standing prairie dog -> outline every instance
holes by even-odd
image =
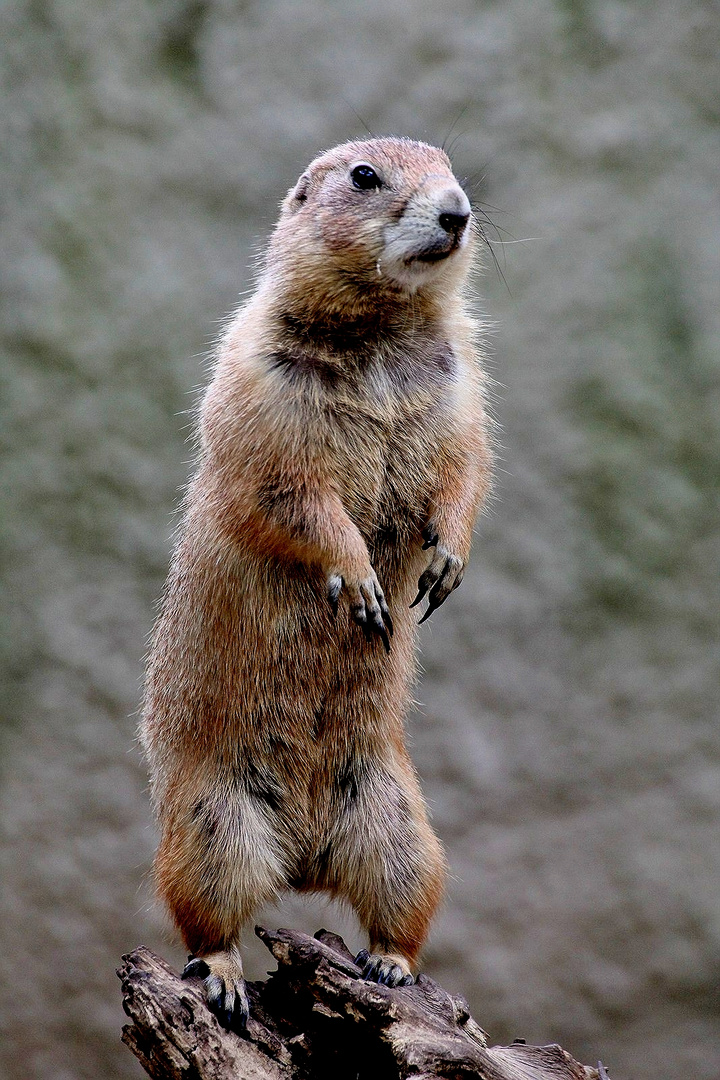
[[[225,1027],[244,1028],[249,1012],[239,949],[241,930],[258,907],[286,890],[324,891],[351,904],[369,935],[370,950],[358,955],[363,977],[394,986],[408,983],[443,889],[444,864],[404,742],[404,720],[414,673],[415,605],[428,597],[427,617],[461,581],[476,516],[487,490],[491,463],[475,322],[463,311],[462,292],[472,258],[471,207],[442,150],[402,138],[347,143],[318,156],[288,194],[266,254],[256,291],[227,327],[200,411],[200,460],[186,496],[182,528],[153,638],[141,729],[161,836],[155,864],[156,883],[193,957],[183,974],[203,977],[209,1004]]]

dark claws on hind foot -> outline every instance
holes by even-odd
[[[222,980],[217,977],[210,976],[211,980],[216,977],[218,985],[212,989],[208,988],[207,1004],[210,1009],[216,1017],[221,1026],[227,1030],[241,1034],[246,1031],[249,1014],[249,1009],[246,997],[237,990],[228,993]]]
[[[391,987],[415,985],[415,978],[410,974],[406,973],[402,967],[381,954],[371,954],[366,950],[361,950],[355,958],[355,962],[362,970],[362,979]]]
[[[202,979],[206,995],[207,1005],[223,1028],[241,1034],[246,1030],[249,1017],[249,1006],[245,985],[234,987],[228,987],[224,979],[212,972],[208,964],[201,958],[189,959],[182,973],[183,979],[196,977]]]

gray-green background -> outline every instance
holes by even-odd
[[[251,259],[270,229],[282,194],[319,149],[364,133],[356,111],[373,130],[443,141],[456,118],[454,162],[512,245],[494,247],[509,289],[491,269],[481,282],[482,306],[496,322],[492,363],[503,448],[495,504],[480,525],[466,584],[423,630],[420,706],[411,720],[413,751],[452,869],[448,899],[427,951],[425,969],[468,1000],[494,1040],[559,1041],[583,1061],[605,1060],[614,1080],[715,1080],[720,1072],[720,849],[720,735],[718,728],[720,372],[720,9],[710,0],[324,0],[5,0],[0,13],[5,89],[0,113],[3,199],[1,556],[3,561],[1,806],[4,834],[0,915],[3,1037],[0,1058],[7,1078],[137,1078],[140,1069],[118,1040],[122,1018],[115,970],[120,954],[143,940],[180,963],[146,885],[154,838],[134,732],[143,650],[168,560],[172,510],[189,467],[188,412],[207,373],[203,360],[221,322],[251,281]],[[269,923],[346,929],[353,946],[363,943],[352,922],[334,910],[291,902],[262,915]],[[253,947],[249,974],[261,976],[269,962]]]

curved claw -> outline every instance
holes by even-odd
[[[383,618],[383,614],[379,606],[369,608],[369,619],[367,625],[371,627],[373,631],[380,636],[387,652],[390,653],[390,645],[388,633]]]
[[[211,975],[205,982],[208,1006],[214,1014],[223,1028],[241,1033],[246,1030],[249,1013],[249,1006],[243,982],[242,992],[239,987],[227,987],[226,983],[218,975]]]
[[[441,605],[430,602],[424,614],[418,622],[418,625],[422,625],[431,615],[436,609],[436,608]]]
[[[394,632],[393,622],[384,595],[381,594],[378,598],[379,605],[385,625],[390,636],[392,636]]]
[[[213,971],[211,966],[204,959],[190,957],[182,973],[182,978],[200,978],[203,982],[208,1006],[223,1028],[240,1033],[245,1032],[249,1015],[249,1003],[244,979],[240,977],[226,978]]]
[[[421,576],[418,583],[418,594],[410,605],[410,608],[417,606],[425,597],[430,589],[436,581],[436,575],[434,571],[435,559],[431,566],[426,569]]]
[[[382,626],[378,631],[387,654],[391,652],[389,638],[384,626]]]
[[[355,963],[362,968],[362,979],[390,987],[407,986],[415,984],[415,978],[399,963],[392,957],[381,954],[371,954],[366,950],[362,950],[355,958]]]
[[[464,571],[463,561],[443,548],[438,548],[430,565],[422,574],[418,583],[418,594],[410,606],[414,607],[418,604],[427,596],[429,604],[424,616],[419,620],[419,624],[425,622],[428,618],[461,583]]]
[[[390,639],[394,631],[393,623],[384,594],[373,572],[372,576],[356,585],[347,587],[351,598],[350,609],[351,617],[362,629],[366,639],[370,641],[374,635],[380,636],[386,651],[390,653]],[[334,611],[336,612],[340,592],[345,582],[340,575],[333,575],[328,579],[327,594]]]

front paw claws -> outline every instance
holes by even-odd
[[[436,545],[436,552],[430,565],[421,576],[418,583],[418,594],[410,606],[415,608],[427,595],[428,599],[428,607],[424,615],[419,621],[421,623],[427,620],[434,610],[438,608],[452,591],[460,585],[464,572],[464,563],[462,559],[452,554],[441,545]]]
[[[332,574],[328,580],[327,593],[333,612],[337,614],[340,594],[344,584],[349,592],[351,616],[362,629],[369,642],[375,633],[380,637],[387,652],[390,653],[390,638],[393,633],[393,622],[382,590],[374,574],[355,585],[348,585],[339,574]]]

